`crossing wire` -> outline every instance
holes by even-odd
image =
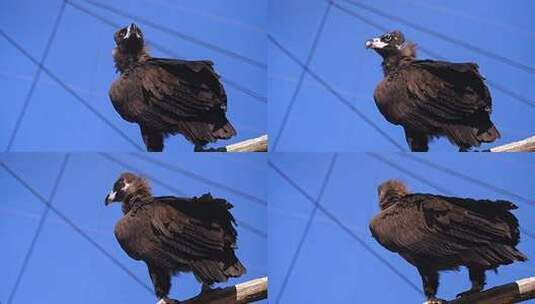
[[[296,101],[304,80],[308,67],[311,63],[319,42],[320,38],[322,34],[330,11],[332,7],[332,3],[330,1],[327,6],[321,19],[320,24],[317,30],[311,47],[303,67],[297,84],[295,88],[289,104],[285,112],[280,126],[276,136],[275,137],[273,146],[272,150],[275,151],[287,124],[288,120],[293,108]]]
[[[535,101],[529,99],[498,83],[488,79],[485,79],[489,86],[525,104],[530,107],[535,109]],[[363,22],[384,32],[388,32],[390,30],[385,27],[365,17],[334,2],[333,6],[339,10]],[[436,59],[445,60],[445,58],[437,53],[428,49],[424,47],[418,46],[418,50],[420,50],[424,53]],[[393,20],[396,21],[401,22],[397,20]]]
[[[15,283],[8,298],[7,303],[10,304],[12,303],[23,277],[24,273],[25,273],[39,236],[40,236],[50,210],[48,206],[45,206],[45,209],[40,217],[38,225],[35,233],[30,244],[30,246],[25,256],[20,270],[16,278]],[[54,200],[66,167],[70,156],[68,153],[63,159],[61,164],[60,169],[55,181],[50,195],[47,201],[50,204],[52,204]]]
[[[233,193],[246,199],[252,202],[263,206],[267,206],[267,202],[266,200],[245,192],[212,180],[201,175],[197,173],[187,170],[176,165],[169,164],[165,162],[149,157],[144,154],[130,154],[132,156],[145,161],[166,169],[172,171],[176,172],[180,174],[209,185],[214,186],[227,191]]]
[[[305,240],[309,232],[316,215],[318,209],[317,207],[320,203],[322,199],[327,186],[331,178],[333,169],[335,165],[338,155],[335,153],[331,159],[327,172],[323,180],[320,190],[319,194],[315,200],[315,204],[306,224],[305,228],[301,237],[298,243],[297,248],[292,258],[283,280],[281,284],[281,287],[277,296],[275,303],[280,303],[281,300],[287,285],[289,281],[289,278],[292,273],[299,256],[300,256],[301,250]]]
[[[408,159],[425,165],[429,167],[447,174],[464,180],[477,185],[484,188],[492,190],[494,192],[504,195],[512,197],[527,204],[531,206],[535,206],[535,201],[521,195],[512,192],[508,190],[491,184],[478,179],[456,171],[451,169],[447,167],[430,161],[425,159],[421,158],[408,154],[398,154],[401,156]]]
[[[249,58],[230,50],[222,48],[211,43],[203,41],[197,38],[159,24],[145,18],[126,13],[112,6],[92,0],[83,0],[87,3],[113,13],[122,17],[130,19],[145,24],[150,27],[154,28],[166,33],[190,42],[204,47],[225,55],[236,59],[242,62],[259,68],[263,70],[267,70],[267,65],[259,61]]]
[[[440,39],[473,51],[487,57],[532,74],[535,74],[535,68],[516,61],[501,55],[492,52],[477,46],[449,36],[433,30],[428,27],[417,24],[404,18],[386,13],[383,11],[374,7],[358,2],[351,0],[341,0],[351,5],[367,11],[379,16],[398,22],[421,32],[423,32]]]
[[[221,80],[228,85],[260,102],[267,103],[267,97],[262,96],[258,93],[244,87],[231,80],[224,76],[221,76]],[[66,1],[70,6],[106,24],[115,29],[117,29],[122,26],[78,4],[71,1]],[[182,58],[174,52],[163,46],[155,42],[150,40],[146,40],[147,44],[152,47],[170,56],[173,56],[177,58]]]
[[[47,207],[57,216],[67,224],[77,233],[94,247],[102,254],[123,271],[135,281],[148,292],[151,294],[153,293],[152,288],[147,285],[144,281],[139,278],[124,265],[116,258],[111,254],[103,247],[94,240],[87,234],[67,216],[57,208],[52,205],[40,194],[24,180],[2,161],[0,159],[0,167],[4,168],[8,174],[12,176],[16,180],[38,199],[43,204]]]
[[[40,78],[41,70],[40,66],[42,66],[47,58],[53,42],[65,11],[66,1],[63,1],[60,8],[59,12],[53,25],[52,31],[46,43],[44,52],[39,62],[39,65],[35,73],[29,90],[23,103],[22,108],[16,120],[14,129],[9,139],[8,144],[6,150],[8,152],[12,150],[12,146],[20,128],[23,118],[25,115],[31,99],[33,95],[35,89]]]
[[[144,151],[144,148],[142,147],[136,142],[130,138],[121,130],[109,121],[104,115],[99,112],[88,102],[79,95],[71,88],[50,70],[38,61],[25,49],[12,38],[8,35],[0,28],[0,35],[2,36],[13,46],[22,54],[30,60],[34,64],[44,72],[64,89],[64,90],[70,94],[87,109],[124,139],[138,150],[140,151]]]
[[[321,205],[314,203],[314,199],[293,180],[272,162],[268,160],[268,165],[290,185],[307,199],[311,203],[317,207],[319,211],[320,211],[346,233],[365,250],[382,263],[386,267],[400,278],[405,283],[415,291],[423,296],[422,290],[407,277],[383,257],[354,232],[337,217],[332,213]]]
[[[284,53],[289,58],[304,69],[305,69],[307,73],[325,88],[332,94],[344,105],[354,114],[358,116],[362,120],[371,127],[393,145],[400,151],[405,151],[405,148],[384,131],[375,123],[357,108],[349,101],[345,98],[322,78],[320,77],[314,72],[307,67],[293,54],[273,37],[270,35],[268,35],[268,40],[272,43]]]

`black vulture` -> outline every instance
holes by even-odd
[[[373,236],[381,245],[390,251],[398,253],[406,260],[417,268],[422,280],[424,291],[429,303],[438,303],[442,302],[435,297],[439,283],[439,271],[450,270],[458,270],[460,266],[467,266],[472,284],[471,290],[458,294],[458,297],[481,291],[485,286],[485,270],[497,270],[498,266],[510,264],[516,261],[526,261],[527,257],[515,247],[520,239],[518,220],[509,210],[518,208],[512,202],[500,200],[496,201],[451,197],[421,193],[409,193],[402,181],[390,180],[378,186],[380,212],[370,221],[370,229]]]
[[[460,151],[466,151],[481,144],[495,141],[501,135],[490,119],[492,104],[490,93],[476,63],[452,63],[443,61],[425,60],[416,60],[416,45],[406,41],[401,31],[394,31],[366,41],[366,47],[373,49],[383,58],[382,66],[384,78],[377,86],[374,93],[374,99],[379,110],[389,123],[400,125],[404,128],[406,140],[412,151],[424,152],[428,151],[428,142],[433,138],[443,136],[447,137],[450,142],[458,146]]]
[[[225,115],[227,108],[227,96],[211,61],[190,61],[174,59],[153,58],[148,53],[141,30],[134,23],[117,31],[114,36],[116,47],[113,51],[113,56],[116,68],[120,75],[112,84],[109,91],[110,98],[114,107],[124,120],[138,124],[145,144],[148,151],[163,151],[164,137],[179,133],[195,145],[195,151],[202,151],[205,145],[218,139],[227,139],[236,135],[236,131]]]
[[[182,198],[172,196],[152,197],[150,186],[146,180],[131,173],[126,172],[120,175],[111,192],[106,196],[105,203],[107,205],[113,202],[122,202],[122,209],[124,216],[115,224],[115,236],[121,247],[131,258],[145,262],[157,296],[160,300],[159,304],[177,303],[167,297],[171,287],[171,276],[180,272],[192,272],[197,280],[202,282],[202,292],[207,291],[212,284],[226,281],[231,277],[239,277],[247,271],[235,255],[237,232],[234,227],[235,223],[233,216],[229,211],[233,206],[224,199],[214,198],[209,194],[205,194],[200,197]]]

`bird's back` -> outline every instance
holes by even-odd
[[[392,251],[399,253],[411,263],[430,261],[439,269],[451,269],[463,265],[478,265],[486,269],[494,268],[500,265],[511,263],[516,260],[522,261],[527,258],[515,248],[519,241],[518,222],[514,215],[508,211],[517,207],[513,204],[505,201],[494,202],[486,200],[478,200],[443,196],[428,194],[409,194],[399,200],[399,202],[384,210],[371,221],[370,228],[373,235],[383,246]]]

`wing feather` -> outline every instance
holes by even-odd
[[[423,60],[421,61],[413,61],[409,67],[400,71],[407,82],[407,88],[409,96],[413,97],[417,101],[415,110],[421,111],[421,114],[440,122],[445,122],[460,121],[479,112],[490,110],[491,106],[491,99],[490,94],[483,81],[482,76],[478,73],[477,65],[470,63],[450,63],[437,61]]]

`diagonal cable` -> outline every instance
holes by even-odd
[[[319,45],[319,41],[324,29],[330,11],[333,3],[329,2],[326,8],[322,17],[311,47],[303,67],[297,84],[295,88],[289,104],[284,114],[281,124],[277,133],[275,137],[273,146],[272,150],[275,151],[277,147],[283,133],[285,129],[290,115],[292,111],[298,95],[301,89],[308,67],[311,63],[318,45]]]
[[[338,155],[335,153],[330,162],[327,172],[325,176],[318,195],[314,202],[314,206],[312,211],[309,217],[302,235],[292,258],[289,266],[282,282],[280,290],[274,303],[280,303],[285,290],[296,263],[301,252],[302,247],[311,227],[316,215],[318,208],[317,206],[319,205],[321,201],[326,188],[332,175],[332,172],[336,162]]]
[[[386,13],[379,9],[353,0],[341,0],[351,5],[367,11],[387,19],[397,22],[445,41],[473,51],[487,57],[532,74],[535,74],[535,68],[516,61],[483,48],[449,36],[433,30],[428,27],[417,24],[411,21],[398,16]]]
[[[401,280],[418,293],[423,295],[423,293],[419,287],[415,284],[406,276],[396,268],[387,260],[383,257],[347,226],[332,213],[320,205],[316,205],[319,210],[332,221],[341,229],[345,232],[364,249],[382,263],[386,267],[399,277]],[[268,165],[289,184],[301,194],[310,201],[310,203],[314,204],[314,199],[294,181],[288,176],[280,169],[269,160]]]
[[[532,108],[535,108],[535,101],[529,99],[500,84],[490,80],[485,79],[489,86],[523,103]],[[388,32],[389,29],[365,17],[334,2],[333,6],[339,10],[367,24],[384,32]],[[423,51],[421,52],[427,54],[432,57],[439,60],[445,60],[445,58],[435,52],[430,50],[423,47],[418,46],[418,50]]]
[[[152,288],[147,285],[144,281],[140,279],[123,264],[103,247],[94,240],[69,218],[58,209],[52,205],[47,202],[47,200],[32,187],[10,168],[4,162],[0,161],[0,167],[4,168],[9,175],[10,175],[22,185],[46,206],[57,216],[62,220],[83,238],[93,246],[101,253],[105,256],[114,264],[122,270],[142,287],[146,290],[151,294],[153,293]]]
[[[83,0],[87,3],[113,13],[122,17],[137,21],[160,31],[174,36],[184,40],[204,47],[233,58],[242,62],[261,69],[266,70],[267,66],[266,64],[256,60],[247,57],[230,50],[223,48],[211,43],[203,41],[195,37],[183,33],[171,28],[158,24],[157,23],[139,16],[132,15],[124,12],[112,6],[92,0]]]
[[[357,108],[349,101],[345,98],[322,78],[315,73],[307,67],[293,54],[281,44],[273,37],[269,34],[268,36],[269,41],[279,48],[283,52],[293,61],[302,67],[313,78],[318,82],[332,94],[344,105],[357,116],[368,125],[381,135],[389,142],[396,147],[399,151],[405,151],[405,148],[384,131],[375,123]]]
[[[447,167],[430,161],[425,159],[421,158],[408,154],[399,154],[400,156],[425,165],[434,169],[450,175],[464,180],[477,185],[484,188],[489,189],[497,193],[511,197],[513,197],[531,206],[535,206],[535,201],[532,200],[503,188],[499,187],[464,174],[451,169]]]
[[[41,58],[39,62],[39,65],[35,73],[29,90],[23,103],[23,105],[18,117],[17,117],[14,129],[9,139],[8,144],[6,150],[7,152],[11,151],[14,141],[17,135],[23,119],[26,113],[29,104],[41,75],[41,70],[40,66],[42,66],[47,58],[53,42],[60,25],[65,9],[66,3],[64,0],[61,5],[60,9],[53,26],[52,31],[45,46],[45,49]]]
[[[239,196],[240,196],[250,201],[263,206],[267,206],[267,202],[266,200],[232,187],[228,186],[216,181],[214,181],[194,172],[184,169],[175,165],[164,162],[154,158],[149,157],[144,154],[130,154],[132,156],[145,161],[166,169],[175,172],[206,184],[220,188]]]
[[[110,161],[131,171],[139,173],[139,174],[148,178],[155,183],[172,192],[173,193],[183,196],[189,196],[185,192],[179,189],[168,184],[157,178],[152,175],[150,175],[145,172],[141,172],[140,170],[133,166],[117,159],[108,154],[103,153],[99,153],[102,157]],[[239,225],[245,229],[263,238],[267,238],[267,234],[263,231],[244,221],[239,219],[236,219]]]
[[[84,106],[98,118],[106,124],[120,136],[140,151],[144,151],[144,148],[142,147],[136,142],[130,138],[121,130],[109,121],[104,115],[97,111],[94,107],[60,79],[60,78],[53,73],[48,68],[41,64],[12,38],[0,29],[0,35],[4,37],[7,41],[26,57],[34,64],[37,66],[46,74],[56,82],[66,91],[71,94],[74,98]]]
[[[248,89],[227,78],[222,76],[221,79],[223,82],[241,92],[261,102],[265,103],[267,102],[267,98],[258,93]],[[113,28],[117,29],[121,27],[120,25],[91,11],[84,7],[76,3],[69,1],[68,0],[67,4],[76,9],[96,19],[97,19]],[[155,42],[146,39],[147,44],[151,47],[158,50],[167,55],[176,57],[177,58],[182,58],[179,56],[174,52],[163,46]]]
[[[47,218],[50,208],[47,205],[40,218],[36,231],[32,240],[29,248],[24,258],[23,263],[7,301],[8,304],[12,303],[23,277],[28,265],[36,244],[39,237],[41,233]],[[64,158],[60,166],[60,169],[55,181],[50,195],[47,201],[48,204],[52,204],[55,198],[56,193],[58,189],[70,156],[68,153]]]

